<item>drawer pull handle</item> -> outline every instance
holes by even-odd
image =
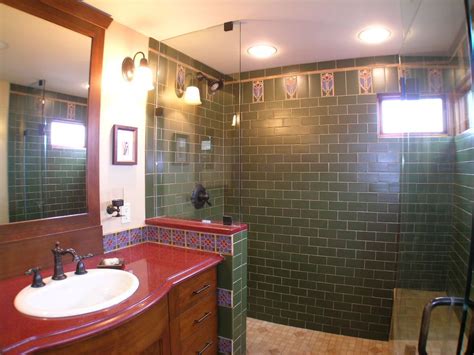
[[[199,351],[197,351],[197,355],[202,355],[213,343],[214,342],[210,341],[208,342],[207,342],[203,349]]]
[[[192,295],[197,295],[201,293],[211,287],[211,285],[209,284],[207,284],[201,288],[197,290],[193,291]]]
[[[194,320],[194,323],[197,324],[202,322],[209,317],[212,313],[213,312],[206,312],[200,319]]]

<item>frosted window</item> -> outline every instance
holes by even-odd
[[[51,146],[58,148],[63,148],[78,149],[85,148],[85,126],[80,124],[55,121],[51,123]]]
[[[392,99],[382,99],[380,112],[381,114],[381,134],[388,134],[417,133],[431,133],[438,134],[446,132],[443,108],[443,100],[440,98],[425,98],[413,100]]]

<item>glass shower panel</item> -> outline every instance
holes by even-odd
[[[222,215],[231,215],[234,221],[240,221],[240,25],[236,21],[230,30],[221,25],[161,41],[157,51],[157,105],[161,111],[157,116],[154,132],[155,173],[153,174],[154,198],[153,216],[165,216],[222,221]],[[197,209],[190,199],[197,184],[201,184],[206,190],[209,196],[209,203]],[[200,104],[195,105],[189,104],[188,87],[198,88]]]
[[[398,269],[392,321],[391,338],[399,343],[400,350],[415,346],[418,338],[423,307],[435,297],[464,297],[470,233],[470,218],[471,208],[460,184],[467,181],[459,172],[463,155],[460,151],[460,143],[470,116],[463,99],[471,90],[470,60],[465,12],[463,0],[441,1],[401,0],[402,21],[404,26],[403,42],[400,54],[399,72],[401,99],[413,102],[426,98],[440,98],[443,102],[444,129],[442,133],[404,133],[399,136],[401,151],[400,232]],[[461,320],[461,307],[439,307],[432,312],[428,342],[428,352],[433,351],[449,354],[456,353]]]

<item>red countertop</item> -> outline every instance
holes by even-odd
[[[126,265],[125,269],[134,273],[140,281],[138,289],[130,298],[116,305],[104,310],[78,316],[50,319],[27,316],[17,311],[13,304],[14,298],[19,291],[31,283],[31,276],[23,276],[0,281],[0,353],[12,354],[21,353],[27,353],[38,349],[71,341],[114,327],[141,313],[166,295],[173,286],[197,274],[218,264],[223,260],[222,256],[215,254],[149,243],[145,243],[106,254],[106,258],[113,257],[124,258]],[[87,268],[94,268],[105,255],[99,255],[84,261]],[[75,270],[75,263],[69,263],[64,265],[65,272]],[[52,269],[47,269],[42,272],[43,277],[52,276]],[[64,257],[65,261],[70,258]]]
[[[247,224],[240,224],[224,225],[221,223],[214,222],[210,223],[204,223],[200,221],[196,220],[191,220],[175,218],[163,217],[156,217],[154,218],[145,219],[145,223],[149,225],[153,225],[161,227],[178,229],[196,231],[216,234],[227,235],[231,235],[242,231],[247,229]]]

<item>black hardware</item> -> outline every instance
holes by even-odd
[[[231,216],[228,216],[224,215],[223,218],[223,225],[232,225],[233,221]]]
[[[212,206],[212,205],[209,201],[210,196],[209,195],[206,191],[206,190],[202,184],[196,184],[194,191],[192,192],[191,201],[193,205],[196,209],[200,209],[203,208],[206,203],[210,206]]]
[[[197,355],[202,355],[213,343],[212,341],[208,341],[202,350],[198,351],[197,350]]]
[[[209,287],[210,289],[210,284],[206,284],[206,285],[199,289],[192,292],[194,293],[191,294],[195,295],[199,294],[208,289]]]
[[[155,110],[155,116],[158,117],[163,117],[164,111],[163,107],[156,107]]]
[[[42,276],[40,272],[41,268],[40,267],[36,267],[30,269],[25,272],[25,275],[33,275],[33,279],[32,282],[31,287],[35,288],[39,288],[45,286],[45,284],[43,281]]]
[[[73,261],[74,261],[78,260],[78,256],[75,250],[71,248],[65,249],[63,249],[59,246],[60,244],[58,240],[55,244],[55,248],[51,250],[53,254],[54,258],[54,273],[52,277],[53,280],[62,280],[66,278],[67,277],[64,273],[62,261],[62,256],[68,254],[69,254],[73,257]]]
[[[196,320],[194,320],[194,323],[197,324],[202,322],[210,316],[212,315],[212,312],[206,312],[202,317]]]
[[[426,348],[428,337],[430,322],[431,313],[433,309],[439,306],[464,306],[464,298],[458,297],[439,297],[435,298],[425,305],[423,312],[418,344],[418,351],[420,355],[427,355]]]
[[[121,217],[120,210],[120,206],[121,208],[124,204],[124,200],[122,199],[115,199],[117,200],[112,200],[112,204],[107,206],[106,212],[109,214],[112,214],[116,212],[118,213],[112,217]]]
[[[232,31],[233,31],[233,21],[228,21],[230,22],[225,22],[224,25],[224,30],[225,32]]]
[[[82,275],[87,273],[83,259],[92,257],[94,255],[90,253],[89,254],[82,256],[77,256],[77,264],[75,274],[78,275]]]

